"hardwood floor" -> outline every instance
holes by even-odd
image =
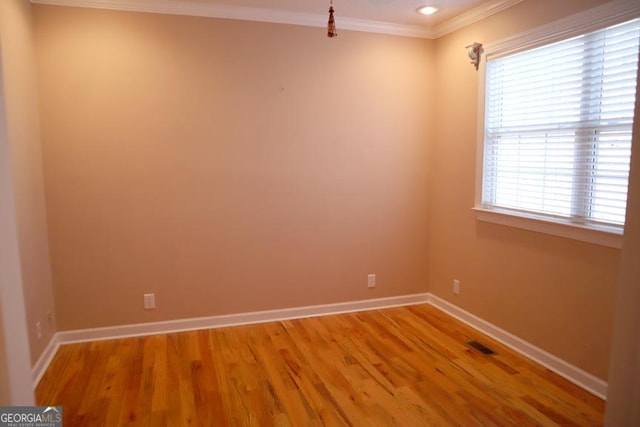
[[[539,365],[528,360],[429,305],[419,305],[373,311],[244,326],[61,346],[36,391],[39,405],[63,405],[64,426],[190,426],[317,426],[321,425],[380,426],[545,426],[549,425],[578,426],[603,425],[604,402]],[[478,340],[495,351],[495,355],[487,356],[465,344],[472,340]]]

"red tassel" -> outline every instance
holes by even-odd
[[[329,14],[328,27],[327,36],[330,38],[337,37],[337,35],[334,16],[334,9],[332,5],[331,5],[329,10]]]

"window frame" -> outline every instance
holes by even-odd
[[[484,208],[482,202],[483,186],[486,76],[486,67],[487,61],[540,47],[631,20],[640,17],[640,7],[635,0],[617,0],[556,21],[506,39],[483,45],[483,56],[478,67],[478,99],[476,173],[475,205],[473,209],[478,221],[493,223],[567,238],[620,249],[622,245],[623,228],[603,225],[583,225],[561,218],[496,208]],[[634,121],[637,120],[640,112],[636,111]],[[636,92],[640,94],[640,86]]]

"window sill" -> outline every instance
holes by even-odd
[[[503,225],[576,240],[619,249],[622,245],[623,231],[613,227],[591,227],[583,226],[560,220],[554,221],[547,218],[508,211],[495,209],[487,209],[479,207],[475,207],[476,219],[480,221]]]

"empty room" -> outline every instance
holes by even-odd
[[[118,0],[0,0],[0,426],[30,416],[71,426],[298,425],[405,426],[640,425],[640,120],[636,120],[640,31],[640,3],[630,0]]]

